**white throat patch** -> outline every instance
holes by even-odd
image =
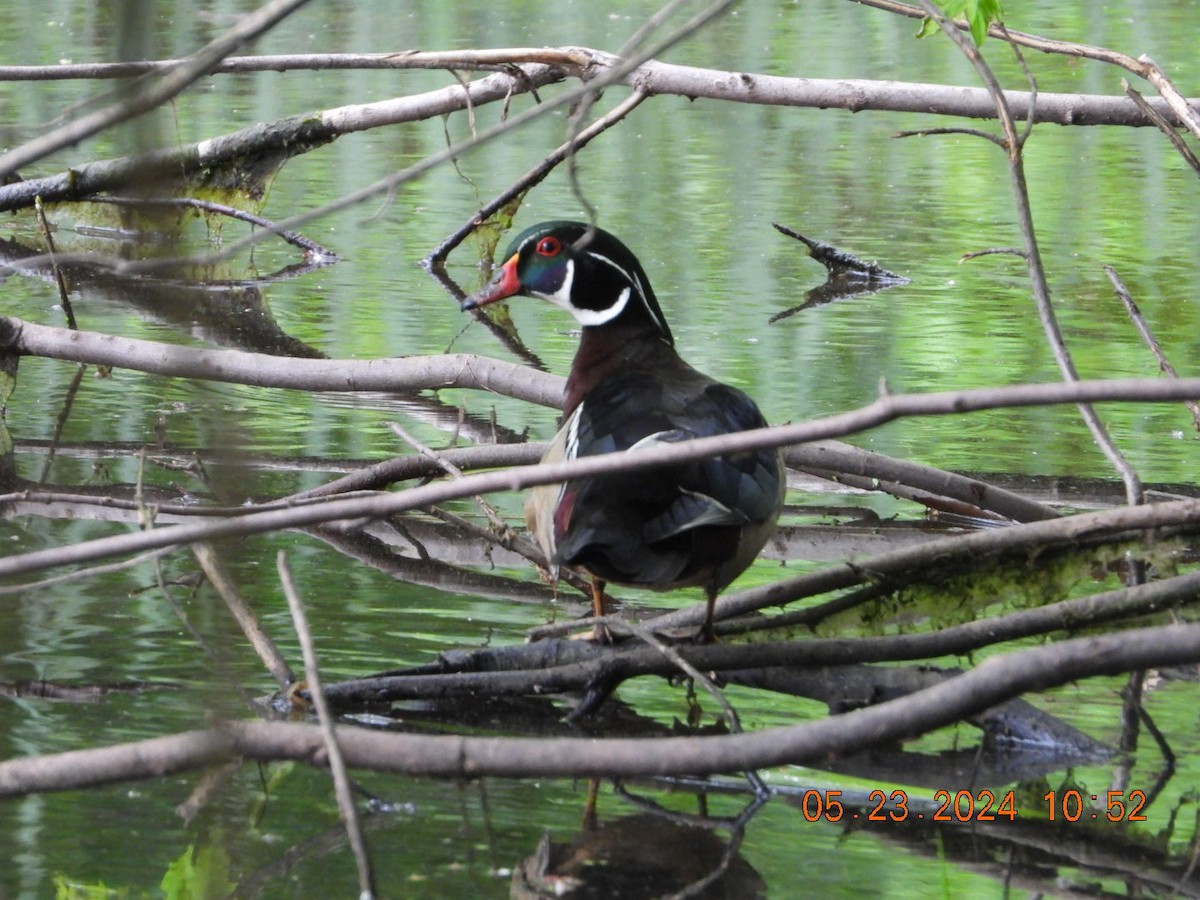
[[[531,291],[531,293],[558,306],[573,312],[574,308],[571,304],[570,299],[575,270],[574,260],[568,260],[565,267],[565,275],[559,288],[553,293],[546,293]]]
[[[662,331],[667,332],[666,324],[652,308],[647,300],[641,279],[623,268],[612,260],[598,253],[587,253],[592,259],[616,269],[632,287],[627,286],[617,295],[613,303],[605,309],[595,310],[577,307],[570,301],[576,269],[575,260],[567,260],[563,281],[554,293],[530,292],[536,296],[570,312],[581,326],[599,326],[611,322],[623,313],[635,291],[646,310]]]
[[[571,301],[571,295],[576,268],[574,259],[566,262],[566,270],[562,283],[554,293],[536,293],[539,297],[570,312],[579,323],[584,326],[602,325],[614,319],[622,313],[631,295],[631,290],[627,287],[618,296],[612,305],[602,310],[593,310],[576,307]]]
[[[627,287],[622,290],[614,304],[604,310],[595,310],[583,309],[572,306],[568,307],[578,322],[584,326],[596,326],[606,324],[620,315],[625,308],[631,295],[631,289]]]

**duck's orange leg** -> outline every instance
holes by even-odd
[[[591,582],[592,611],[595,618],[604,617],[607,613],[607,608],[605,592],[606,583],[600,579],[592,577]],[[602,624],[598,624],[594,627],[593,638],[597,643],[611,643],[612,639],[608,629]]]

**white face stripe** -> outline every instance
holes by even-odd
[[[646,298],[646,292],[641,280],[632,273],[625,270],[610,258],[594,253],[588,253],[592,258],[608,265],[620,272],[627,282],[635,286],[644,307],[661,331],[668,332],[666,324],[650,305]],[[622,301],[612,308],[613,314],[598,322],[591,324],[602,324],[621,312],[628,301],[629,289],[622,293]]]

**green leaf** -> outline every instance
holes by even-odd
[[[1002,19],[1002,7],[999,0],[947,0],[942,6],[942,11],[949,19],[965,21],[976,45],[981,46],[986,39],[989,25]],[[937,31],[937,24],[927,16],[923,21],[916,37],[923,38]]]
[[[916,35],[918,39],[925,38],[935,33],[939,30],[933,19],[929,17],[924,17],[921,22],[921,25]]]
[[[986,38],[989,25],[994,21],[1000,21],[1002,16],[1002,9],[999,0],[966,0],[964,13],[974,40],[977,46],[981,46]]]
[[[213,846],[202,846],[197,849],[194,845],[188,847],[183,854],[171,863],[160,885],[167,900],[205,900],[205,898],[229,896],[235,886],[229,877],[230,861],[227,854],[223,849]]]

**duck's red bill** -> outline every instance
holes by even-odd
[[[514,254],[499,270],[487,285],[461,302],[460,306],[461,310],[469,310],[510,297],[518,293],[521,287],[517,272],[518,255]]]

